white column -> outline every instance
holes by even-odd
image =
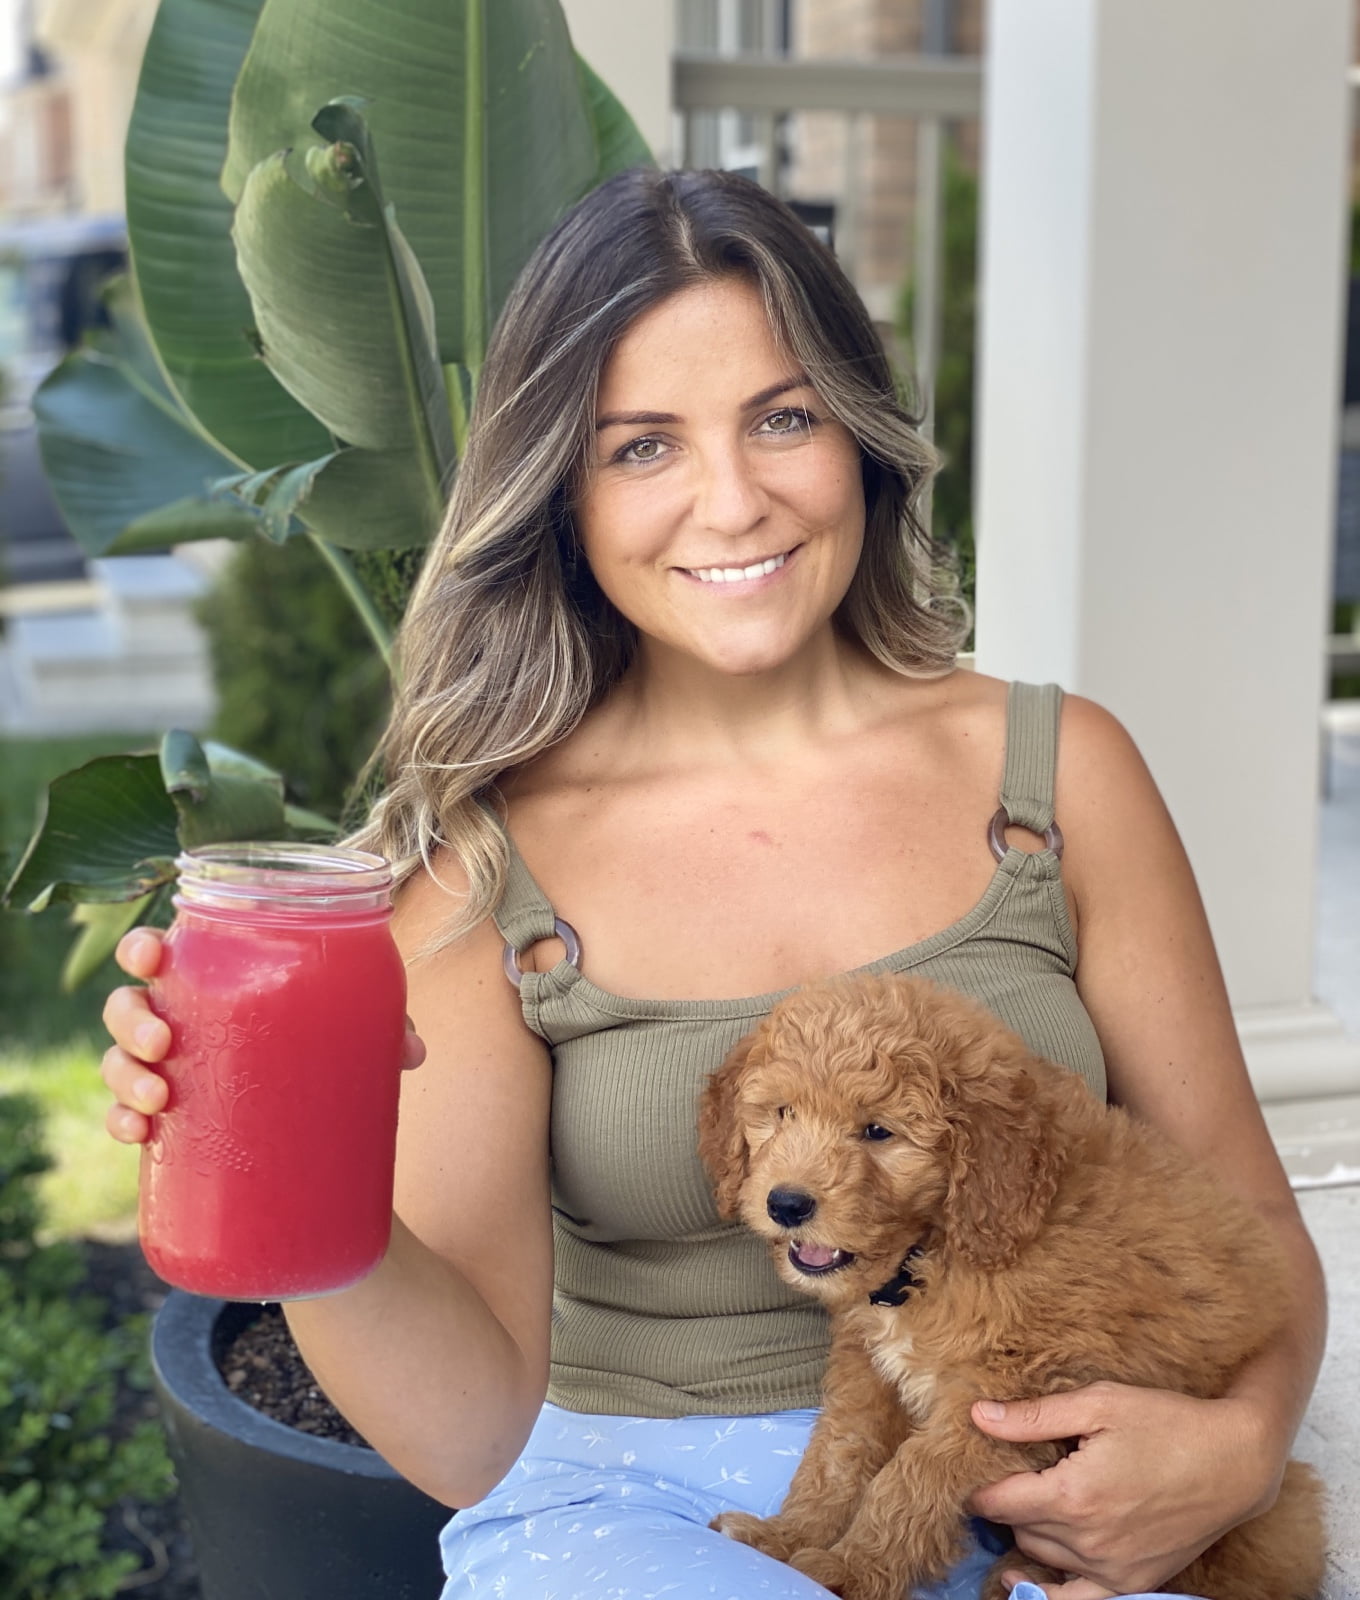
[[[1062,684],[1107,706],[1131,729],[1167,798],[1201,884],[1258,1091],[1265,1100],[1360,1091],[1360,1047],[1311,996],[1322,657],[1333,513],[1348,152],[1350,0],[992,0],[988,51],[979,412],[977,657],[981,671]]]
[[[630,0],[623,6],[616,0],[562,0],[562,5],[576,50],[603,80],[628,111],[661,167],[675,165],[678,155],[671,89],[671,57],[674,46],[674,0]]]

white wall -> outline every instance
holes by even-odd
[[[1332,532],[1348,153],[1349,0],[993,0],[988,64],[978,484],[978,667],[1006,676],[1056,680],[1111,707],[1133,731],[1167,797],[1200,880],[1238,1015],[1287,1008],[1319,1030],[1310,999],[1322,651]]]
[[[629,112],[661,166],[673,165],[677,159],[671,99],[671,54],[674,42],[673,0],[561,0],[576,50],[587,60]]]

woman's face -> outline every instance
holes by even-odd
[[[851,582],[862,549],[865,513],[858,445],[846,428],[831,417],[796,360],[776,344],[758,290],[739,277],[685,289],[643,314],[623,337],[601,376],[595,446],[574,511],[585,556],[604,594],[639,631],[643,653],[671,651],[731,675],[757,674],[786,664],[825,630]]]

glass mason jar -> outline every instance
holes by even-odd
[[[171,1025],[172,1049],[161,1066],[170,1094],[142,1152],[138,1227],[148,1262],[165,1281],[195,1293],[231,1299],[276,1300],[329,1293],[357,1282],[382,1260],[390,1235],[397,1110],[405,1025],[405,974],[390,933],[391,871],[380,857],[342,848],[287,842],[208,845],[180,855],[176,913],[150,993],[151,1007]]]

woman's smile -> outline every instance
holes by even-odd
[[[688,578],[710,585],[716,585],[733,594],[751,592],[760,581],[782,570],[797,552],[796,548],[743,565],[680,567],[675,570]]]

